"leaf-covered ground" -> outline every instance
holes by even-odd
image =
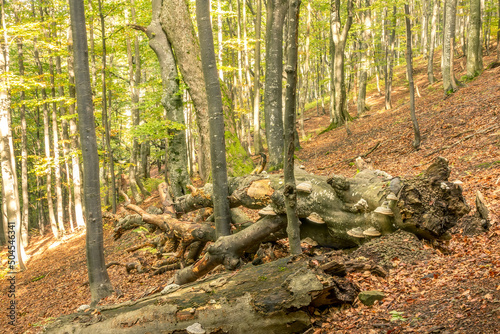
[[[417,114],[422,135],[422,148],[416,152],[412,147],[413,133],[410,118],[406,81],[403,68],[396,69],[392,109],[385,112],[383,98],[375,91],[369,92],[368,104],[371,110],[348,125],[352,134],[348,137],[344,127],[318,135],[329,123],[327,114],[318,116],[315,108],[306,113],[305,129],[310,139],[302,144],[302,150],[296,153],[300,162],[310,172],[326,175],[333,173],[354,176],[357,170],[352,163],[357,156],[366,154],[375,168],[384,170],[395,176],[413,176],[422,172],[437,155],[448,159],[452,168],[451,180],[461,180],[468,203],[473,206],[476,190],[482,191],[493,216],[493,225],[487,233],[472,237],[455,234],[450,242],[437,248],[429,244],[422,245],[433,254],[419,263],[407,263],[396,257],[392,259],[393,268],[388,277],[384,279],[365,273],[351,274],[351,278],[358,283],[362,290],[381,290],[387,297],[380,303],[367,307],[358,302],[353,306],[311,310],[312,333],[497,333],[500,326],[500,228],[498,220],[500,213],[500,67],[484,71],[479,77],[467,83],[454,94],[444,99],[441,80],[429,87],[426,79],[425,62],[417,59],[415,72],[418,89],[421,96],[416,98]],[[17,323],[15,327],[9,326],[4,305],[8,304],[6,279],[0,281],[2,311],[0,317],[0,332],[25,333],[39,333],[43,325],[60,315],[74,312],[78,306],[90,303],[90,294],[87,281],[84,232],[81,231],[57,241],[49,236],[34,236],[27,251],[31,257],[27,264],[29,269],[16,275]],[[114,266],[109,269],[111,282],[122,292],[105,299],[105,305],[139,298],[150,293],[165,284],[171,274],[156,276],[133,273],[128,275],[123,267]],[[112,221],[105,221],[105,253],[107,261],[132,262],[137,256],[154,260],[151,250],[146,249],[130,254],[125,250],[146,237],[140,230],[129,232],[116,242],[112,237]],[[457,77],[463,74],[464,58],[456,60]],[[154,195],[144,206],[155,204]],[[492,57],[485,57],[485,65],[494,61]],[[5,249],[0,253],[5,268]],[[355,114],[355,107],[350,105],[351,114]],[[120,214],[126,214],[122,207]]]

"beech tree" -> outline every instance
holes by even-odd
[[[284,145],[283,136],[282,88],[283,56],[283,28],[285,16],[288,8],[286,0],[268,0],[267,5],[266,47],[266,56],[264,102],[265,130],[269,155],[269,169],[280,169],[283,165],[283,149]]]
[[[82,142],[82,154],[84,166],[84,196],[86,209],[85,213],[86,221],[86,238],[87,264],[92,301],[93,306],[97,304],[101,299],[111,294],[113,290],[107,271],[104,257],[103,240],[103,233],[99,176],[99,163],[95,130],[91,87],[90,82],[88,51],[85,20],[85,12],[83,0],[70,0],[71,29],[73,34],[76,83],[77,108],[79,117],[79,125]]]
[[[468,33],[467,46],[467,76],[472,77],[476,76],[482,69],[482,47],[480,38],[481,26],[481,0],[470,0],[470,17]]]
[[[216,224],[217,237],[229,235],[231,216],[229,206],[225,140],[224,135],[224,120],[222,108],[222,99],[216,63],[210,14],[209,0],[196,0],[196,16],[200,38],[201,58],[205,84],[208,100],[208,107],[210,131],[210,149],[213,183],[213,198],[214,216]]]

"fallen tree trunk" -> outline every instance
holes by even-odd
[[[183,333],[187,327],[197,323],[207,333],[248,333],[250,329],[253,334],[284,333],[293,333],[304,332],[311,324],[307,307],[348,303],[352,303],[359,292],[358,288],[342,276],[356,266],[349,262],[325,256],[315,259],[304,256],[295,259],[285,258],[259,266],[247,265],[240,271],[215,275],[203,281],[183,286],[169,285],[162,292],[136,301],[110,306],[101,307],[97,312],[89,310],[61,317],[45,328],[45,333],[148,333]],[[363,265],[356,265],[362,270],[367,270]]]
[[[376,237],[389,234],[401,229],[430,240],[445,237],[448,230],[470,210],[464,199],[460,185],[448,181],[450,170],[445,158],[438,158],[423,174],[407,180],[395,178],[379,170],[365,169],[350,180],[337,174],[328,178],[304,173],[296,173],[297,189],[297,214],[301,221],[301,238],[310,238],[320,245],[337,249],[355,247]],[[285,183],[281,174],[255,175],[230,180],[229,199],[232,207],[243,206],[253,209],[261,209],[262,219],[239,232],[216,240],[213,226],[207,223],[199,224],[179,221],[170,214],[152,215],[131,204],[126,207],[142,215],[144,221],[172,234],[180,240],[177,257],[183,264],[183,255],[189,245],[195,242],[217,241],[210,245],[202,259],[179,271],[176,276],[176,284],[184,284],[196,280],[220,264],[231,270],[241,265],[240,259],[244,252],[257,248],[261,242],[276,240],[283,235],[286,218],[283,191]],[[177,199],[171,206],[178,215],[201,208],[212,207],[211,184],[206,184],[202,189],[192,188],[192,193]],[[179,269],[182,265],[167,267],[171,269]],[[189,258],[191,263],[198,258]],[[190,254],[199,255],[199,251]]]

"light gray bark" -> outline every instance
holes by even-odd
[[[225,236],[230,234],[230,226],[231,216],[229,207],[226,158],[224,120],[221,91],[216,64],[212,30],[210,18],[210,8],[208,0],[196,0],[196,16],[199,34],[201,54],[201,59],[205,84],[208,100],[208,107],[210,131],[210,149],[213,181],[214,213],[217,235],[217,237]]]
[[[110,123],[108,119],[107,100],[106,75],[107,57],[106,47],[105,24],[105,18],[103,13],[101,0],[98,0],[99,13],[101,29],[102,53],[102,68],[101,72],[102,90],[102,120],[104,127],[105,134],[104,135],[107,159],[108,159],[108,168],[109,172],[107,178],[110,183],[107,184],[108,194],[111,193],[111,198],[112,212],[116,213],[117,202],[116,195],[116,188],[113,153],[110,141]]]
[[[87,264],[92,305],[96,305],[101,299],[111,294],[113,290],[107,271],[104,258],[102,217],[99,175],[99,161],[96,137],[88,61],[88,51],[85,20],[85,12],[83,0],[70,0],[70,6],[71,26],[73,35],[76,82],[77,105],[79,118],[80,132],[82,140],[82,154],[84,166],[84,189],[86,208],[85,214],[87,223],[86,238]]]
[[[414,132],[414,136],[413,147],[417,150],[420,146],[420,134],[419,125],[416,117],[415,110],[415,90],[413,78],[413,69],[412,44],[412,40],[410,14],[409,5],[405,4],[405,8],[406,34],[406,40],[407,46],[406,51],[407,75],[409,83],[410,101],[410,108],[411,116]]]
[[[177,67],[171,47],[166,35],[161,26],[160,20],[162,0],[153,0],[152,7],[152,19],[150,24],[145,31],[149,39],[149,44],[156,54],[160,65],[163,90],[162,105],[164,106],[167,119],[183,125],[185,124],[182,99],[179,89],[179,85]],[[185,187],[190,183],[189,174],[187,168],[188,164],[186,134],[185,130],[170,129],[170,137],[167,141],[167,156],[168,182],[170,185],[173,196],[178,197],[183,195],[187,192]]]
[[[283,118],[282,105],[283,107],[282,94],[283,56],[283,30],[284,20],[287,9],[287,0],[267,0],[266,47],[266,62],[265,79],[264,102],[265,129],[269,155],[269,170],[281,169],[283,165],[283,149],[284,145],[283,138]]]
[[[471,77],[475,77],[482,69],[482,47],[480,39],[481,23],[481,0],[470,0],[470,17],[468,33],[467,48],[467,76]]]
[[[188,87],[189,94],[194,104],[197,127],[199,138],[198,156],[199,168],[199,172],[201,179],[205,181],[209,178],[211,166],[210,157],[209,120],[207,98],[204,82],[202,67],[200,59],[200,51],[199,42],[196,35],[187,4],[186,0],[164,0],[162,9],[161,20],[162,27],[165,31],[175,53],[183,80]]]
[[[262,0],[256,0],[257,4],[256,8],[255,31],[255,55],[254,84],[253,119],[253,129],[254,149],[254,153],[258,154],[262,152],[262,141],[260,127],[260,87],[261,53],[260,43],[261,33],[262,2]]]
[[[433,6],[431,24],[431,32],[429,48],[429,54],[427,70],[428,78],[430,84],[433,84],[436,80],[434,76],[433,68],[434,56],[434,52],[436,40],[436,32],[438,19],[439,0],[433,0]]]
[[[393,6],[392,15],[390,19],[388,17],[387,9],[384,9],[385,15],[385,39],[386,37],[385,46],[385,57],[386,63],[384,68],[385,82],[385,109],[387,110],[392,108],[392,102],[391,95],[392,91],[393,69],[394,53],[395,41],[396,19],[396,13],[397,9],[396,6]],[[389,24],[391,25],[389,29]]]
[[[289,22],[289,29],[287,38],[289,47],[288,52],[288,59],[286,69],[287,77],[286,92],[284,132],[285,146],[284,183],[285,181],[284,195],[287,217],[287,231],[289,242],[290,254],[302,254],[300,234],[300,222],[296,213],[297,199],[297,192],[294,174],[294,159],[295,147],[294,143],[295,133],[296,103],[297,69],[297,64],[298,52],[297,47],[299,16],[300,0],[291,0],[289,4],[288,14]]]
[[[347,94],[345,84],[344,64],[345,54],[345,48],[349,31],[352,23],[352,0],[347,0],[347,7],[348,15],[343,27],[341,24],[341,15],[340,0],[332,0],[331,5],[331,27],[334,50],[332,62],[333,66],[334,103],[333,115],[331,115],[332,125],[337,126],[343,124],[351,119],[347,110]]]
[[[456,0],[445,0],[445,19],[443,43],[443,65],[442,69],[443,77],[443,83],[444,93],[448,94],[457,90],[457,86],[455,79],[453,65],[454,43],[455,33],[456,11]]]
[[[69,115],[73,115],[69,120],[69,127],[71,142],[71,153],[72,175],[74,199],[75,205],[74,207],[76,224],[77,228],[81,228],[85,227],[85,223],[83,211],[84,204],[82,200],[81,169],[79,155],[80,148],[78,126],[75,118],[76,114],[75,103],[68,106]],[[74,99],[76,98],[76,94],[74,70],[73,47],[73,42],[70,28],[68,42],[68,49],[69,53],[68,60],[68,89],[70,97]]]

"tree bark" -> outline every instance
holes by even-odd
[[[283,139],[282,86],[283,60],[283,30],[284,20],[287,9],[287,0],[268,0],[267,5],[266,44],[266,62],[265,79],[264,102],[265,127],[269,156],[269,170],[274,170],[281,169],[283,165],[283,150],[284,144]]]
[[[456,10],[456,0],[445,0],[445,24],[444,28],[443,51],[443,65],[442,69],[443,77],[443,86],[445,95],[456,91],[457,87],[454,75],[453,62],[454,42],[455,32]]]
[[[113,290],[107,271],[104,258],[102,217],[99,175],[99,162],[95,130],[91,88],[88,61],[88,52],[85,21],[85,12],[83,0],[70,0],[70,6],[71,26],[73,35],[76,82],[77,103],[80,127],[80,133],[82,140],[82,154],[84,165],[84,196],[85,194],[87,228],[86,237],[87,263],[92,304],[96,305],[101,299],[111,294]]]
[[[369,6],[370,6],[370,0],[365,0],[363,6],[367,7],[360,13],[363,23],[363,30],[361,34],[360,45],[360,53],[361,57],[360,62],[359,87],[358,92],[357,106],[357,110],[358,116],[363,115],[366,110],[366,99],[367,73],[369,66],[369,61],[368,57],[369,53],[369,46],[368,42],[370,38],[371,32],[371,18]]]
[[[25,92],[21,90],[20,95],[20,102],[21,138],[21,165],[22,211],[21,236],[23,247],[27,247],[29,242],[29,237],[28,233],[29,227],[29,204],[28,173],[27,162],[28,158],[27,145],[27,128],[26,117]],[[19,74],[21,80],[24,81],[24,59],[23,42],[20,38],[17,43],[18,53]]]
[[[154,0],[152,4],[152,19],[150,24],[145,31],[149,39],[149,44],[157,56],[160,65],[163,89],[162,104],[165,110],[166,118],[179,124],[185,125],[182,98],[179,89],[177,66],[170,44],[165,33],[162,28],[160,20],[162,0]],[[186,186],[190,183],[189,174],[187,169],[188,163],[186,137],[186,131],[173,128],[169,132],[170,136],[167,140],[167,159],[168,179],[173,196],[178,197],[187,193]]]
[[[303,333],[311,326],[310,316],[307,312],[308,307],[317,307],[353,303],[360,290],[344,275],[352,270],[352,261],[339,259],[332,256],[324,256],[320,258],[301,258],[294,260],[288,257],[257,266],[247,265],[244,270],[234,273],[226,273],[210,277],[202,283],[185,286],[168,285],[163,292],[133,302],[99,308],[99,312],[77,313],[61,317],[46,327],[47,333],[77,332],[82,333],[109,333],[122,331],[125,326],[129,332],[157,332],[158,328],[167,333],[186,332],[186,328],[196,322],[200,324],[204,333],[259,334],[278,333],[282,334]],[[364,268],[363,263],[357,263],[358,267]],[[155,321],[142,321],[155,318]]]
[[[5,17],[5,2],[1,1],[1,20],[3,32],[3,38],[0,56],[0,160],[0,164],[2,179],[2,185],[3,209],[2,216],[4,223],[4,233],[6,237],[8,260],[8,267],[9,271],[22,270],[26,269],[24,262],[24,250],[22,241],[21,228],[22,224],[18,192],[18,184],[16,174],[16,168],[11,127],[10,110],[10,98],[9,93],[10,85],[8,76],[4,74],[9,73],[9,46],[10,42],[8,38]]]
[[[439,2],[438,0],[433,0],[433,7],[431,23],[431,32],[429,50],[429,54],[427,70],[428,79],[430,84],[434,83],[436,79],[435,79],[433,70],[434,54],[435,45],[436,41],[436,31],[437,27]]]
[[[51,115],[52,119],[52,134],[53,140],[54,164],[55,187],[56,193],[57,221],[59,233],[65,234],[64,219],[63,198],[62,189],[61,164],[60,163],[59,132],[57,118],[57,111],[58,109],[57,102],[53,101],[52,104],[52,111]],[[49,66],[51,90],[52,99],[56,100],[55,72],[54,58],[51,54],[49,57]],[[53,37],[55,41],[54,28],[53,31]],[[54,23],[50,25],[54,27]]]
[[[482,69],[482,48],[480,39],[481,23],[481,0],[470,0],[470,17],[468,33],[467,50],[467,76],[474,77],[479,74]]]
[[[108,180],[112,183],[107,185],[108,189],[108,193],[111,192],[112,213],[116,213],[117,202],[116,197],[116,188],[113,153],[110,141],[110,123],[108,119],[107,100],[106,75],[106,59],[107,55],[106,50],[105,23],[101,0],[98,0],[100,22],[101,28],[102,52],[102,69],[101,73],[102,89],[102,121],[104,126],[105,136],[105,144],[109,168]]]
[[[253,122],[254,127],[253,130],[254,148],[254,152],[256,155],[262,153],[262,142],[260,126],[260,88],[261,52],[260,44],[261,34],[262,0],[256,0],[257,3],[256,8],[255,31],[255,49],[254,90],[253,113],[254,117]]]
[[[230,213],[228,199],[227,201],[228,194],[225,139],[224,120],[222,101],[220,86],[216,64],[212,30],[210,19],[210,8],[208,0],[196,0],[196,15],[199,34],[200,38],[201,58],[205,84],[208,100],[208,107],[210,131],[210,147],[214,193],[214,211],[217,233],[217,237],[229,235],[230,231]]]
[[[418,150],[420,146],[420,134],[419,125],[416,117],[415,110],[415,90],[413,78],[413,67],[412,60],[413,62],[412,51],[412,42],[410,14],[409,5],[405,4],[406,37],[407,48],[406,51],[407,73],[409,83],[410,101],[410,110],[414,133],[413,147]]]
[[[77,228],[81,228],[85,227],[85,223],[83,211],[82,192],[80,164],[79,154],[80,148],[78,126],[75,117],[76,115],[75,104],[70,104],[68,107],[69,115],[73,115],[69,119],[69,126],[71,141],[71,157],[72,167],[73,189],[75,205],[75,217]],[[68,49],[69,53],[68,60],[68,89],[70,98],[76,99],[75,77],[74,72],[73,43],[72,34],[70,29],[70,35],[68,39]]]
[[[207,96],[205,88],[202,67],[200,59],[200,51],[199,42],[196,36],[187,4],[185,0],[164,0],[162,9],[161,20],[162,27],[165,31],[175,53],[182,77],[188,88],[189,94],[195,107],[199,138],[199,148],[198,152],[199,164],[199,173],[202,180],[207,181],[209,177],[211,167],[210,156],[209,121]]]
[[[300,0],[293,0],[289,3],[288,16],[289,20],[288,43],[288,59],[286,69],[287,77],[285,111],[284,150],[285,154],[284,175],[284,180],[285,184],[284,195],[288,222],[287,227],[287,231],[289,242],[290,252],[294,255],[302,253],[300,241],[300,223],[296,212],[297,198],[297,192],[294,174],[294,159],[295,147],[294,143],[295,133],[296,105],[297,65],[298,52],[297,47],[299,18]]]
[[[334,104],[333,114],[331,115],[332,121],[331,128],[343,124],[351,119],[347,110],[347,94],[345,84],[344,66],[345,58],[345,48],[349,31],[352,23],[352,0],[347,0],[347,7],[348,15],[343,28],[341,24],[341,7],[340,0],[332,0],[331,5],[331,27],[334,50],[332,62],[333,66]]]
[[[397,10],[396,6],[393,6],[393,11],[392,16],[390,20],[392,24],[389,32],[389,21],[387,11],[388,10],[384,8],[386,21],[385,24],[386,33],[385,36],[386,40],[385,47],[385,58],[386,62],[384,70],[385,78],[385,109],[388,110],[392,108],[392,102],[391,95],[392,91],[393,69],[394,51],[395,41],[396,19],[396,14]]]

